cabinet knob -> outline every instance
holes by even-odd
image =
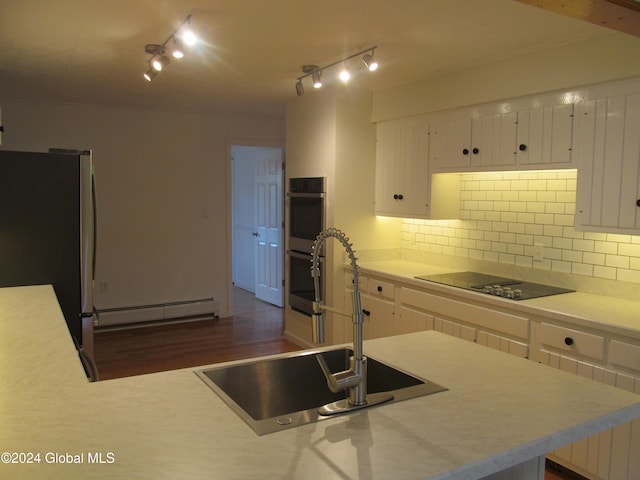
[[[524,144],[520,144],[519,147],[518,147],[520,151],[525,151],[527,148],[528,147]]]
[[[362,312],[364,315],[369,316],[371,315],[371,312],[369,310],[363,309]]]
[[[382,292],[383,291],[383,287],[379,285],[377,287],[377,291],[380,292]]]
[[[469,149],[465,148],[462,151],[463,155],[468,155],[469,153]]]
[[[640,206],[640,200],[639,198],[636,202],[636,204],[639,208]]]
[[[476,147],[474,147],[472,151],[472,153],[477,155],[479,153],[479,149]]]
[[[566,337],[565,336],[564,343],[569,346],[573,345],[574,341],[571,337]]]

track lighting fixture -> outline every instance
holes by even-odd
[[[319,70],[314,70],[316,71],[312,72],[312,77],[313,87],[317,89],[322,87],[321,75],[321,71]]]
[[[158,71],[152,68],[151,68],[144,74],[144,78],[149,82],[153,80],[158,73]]]
[[[311,75],[313,87],[317,89],[322,87],[321,73],[326,70],[336,65],[340,64],[344,65],[338,77],[342,82],[347,83],[352,75],[347,67],[347,61],[353,58],[365,54],[362,58],[363,62],[369,71],[372,72],[378,68],[378,63],[374,58],[374,53],[377,46],[374,46],[351,55],[328,65],[321,67],[314,65],[304,65],[302,68],[303,75],[297,78],[296,85],[296,92],[298,96],[304,95],[304,90],[302,80]]]
[[[177,59],[180,59],[184,57],[184,53],[183,42],[179,37],[174,36],[173,41],[172,52],[171,52],[173,57]]]
[[[183,46],[184,44],[191,45],[197,43],[197,38],[190,28],[191,15],[188,15],[182,22],[175,31],[171,33],[167,39],[161,44],[149,44],[145,45],[145,52],[151,56],[148,61],[150,68],[143,76],[147,81],[151,81],[161,71],[169,64],[170,59],[167,55],[168,51],[174,59],[180,59],[184,57],[185,53]]]
[[[161,53],[154,55],[154,56],[151,60],[151,65],[153,69],[159,72],[166,66],[169,64],[170,58],[165,55],[164,54],[164,49]]]
[[[372,72],[378,69],[378,63],[373,56],[373,52],[372,54],[365,54],[363,57],[363,62],[368,69],[368,70]]]
[[[345,63],[339,75],[340,80],[344,83],[347,83],[350,79],[350,73]]]

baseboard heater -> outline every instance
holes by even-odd
[[[97,310],[94,323],[94,327],[102,327],[118,325],[175,320],[192,317],[215,317],[215,307],[213,298],[193,300],[152,305],[136,306]]]

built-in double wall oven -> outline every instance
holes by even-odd
[[[314,285],[311,270],[312,246],[317,236],[325,227],[325,211],[326,177],[308,177],[306,178],[290,178],[288,195],[289,203],[288,255],[289,259],[289,280],[288,284],[289,304],[292,309],[311,316],[314,298]],[[321,276],[320,289],[324,290],[323,281],[324,257],[320,256],[320,263]]]

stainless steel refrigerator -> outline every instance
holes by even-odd
[[[47,153],[0,151],[0,287],[52,284],[70,332],[86,367],[96,369],[88,353],[92,351],[93,341],[92,322],[93,312],[93,275],[95,263],[95,204],[92,157],[90,151],[52,149]],[[97,377],[97,371],[90,376]]]

